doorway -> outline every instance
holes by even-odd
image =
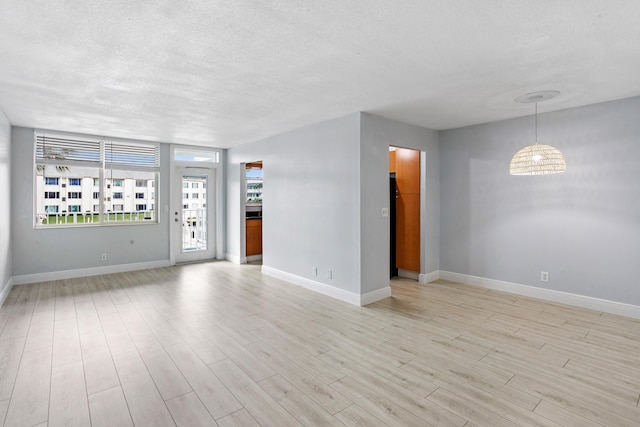
[[[390,277],[399,276],[418,280],[420,272],[421,236],[420,219],[420,182],[421,168],[420,151],[416,150],[390,146],[389,151],[390,197]]]
[[[173,217],[173,226],[175,262],[179,263],[200,261],[215,258],[215,216],[214,212],[215,194],[215,177],[211,169],[203,168],[193,168],[185,167],[176,169],[174,188]]]
[[[254,161],[245,163],[244,174],[244,194],[245,246],[245,257],[247,263],[261,264],[263,251],[262,239],[263,229],[263,161]]]

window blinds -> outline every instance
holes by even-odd
[[[35,160],[37,164],[100,166],[104,160],[105,167],[113,169],[122,168],[128,169],[159,170],[159,145],[155,143],[145,143],[119,140],[115,141],[82,136],[55,133],[35,132]]]
[[[101,158],[100,152],[101,148],[101,141],[96,139],[67,136],[56,134],[35,133],[35,140],[36,147],[35,152],[35,159],[37,164],[52,164],[61,165],[78,163],[85,164],[99,165]]]
[[[122,167],[130,168],[155,169],[159,167],[158,145],[135,143],[106,141],[105,146],[105,165],[114,169]]]

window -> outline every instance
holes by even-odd
[[[197,193],[192,193],[191,198],[193,199],[197,199],[199,198],[199,194]]]
[[[199,186],[198,184],[200,183],[193,182],[191,185],[191,188],[198,188]]]
[[[144,199],[145,197],[144,193],[135,193],[135,198],[138,199]]]
[[[152,192],[150,196],[150,198],[152,201],[155,197],[155,193]]]
[[[103,138],[53,132],[36,131],[34,136],[35,154],[36,194],[45,196],[35,197],[34,214],[34,227],[45,228],[51,224],[58,226],[122,224],[132,222],[157,223],[157,215],[130,214],[136,205],[129,205],[126,212],[122,200],[136,197],[135,187],[154,187],[159,177],[159,144],[124,140],[107,140]],[[45,199],[66,199],[75,204],[67,206],[63,203],[59,210],[75,213],[92,208],[94,213],[92,221],[75,220],[78,215],[68,216],[65,221],[42,221],[40,216],[49,213],[46,209],[53,209],[53,205],[45,203]],[[59,192],[44,191],[46,185],[53,185],[57,183],[64,187],[68,184],[70,189],[79,190],[83,184],[93,184],[93,191],[63,191],[62,198]],[[111,194],[111,186],[119,189]],[[138,205],[142,210],[146,210],[146,205]],[[114,203],[110,197],[121,201]],[[113,180],[114,176],[121,177]]]
[[[176,148],[174,152],[174,160],[179,161],[197,162],[208,163],[219,163],[220,159],[220,151],[216,150],[201,150],[186,148]]]
[[[59,209],[59,206],[55,205],[48,205],[46,206],[45,207],[45,213],[57,213]]]
[[[187,193],[183,193],[183,199],[187,199],[189,198],[189,194]]]
[[[190,185],[186,182],[183,183],[183,188],[188,188],[189,186]]]
[[[189,209],[189,205],[188,204],[184,204],[183,207],[183,209]]]
[[[262,203],[263,181],[263,173],[262,169],[246,169],[246,203]]]
[[[136,207],[136,211],[146,211],[146,206],[148,205],[144,204],[137,204]]]

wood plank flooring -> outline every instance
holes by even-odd
[[[392,280],[392,297],[361,309],[260,274],[260,266],[213,262],[134,272],[15,286],[0,310],[0,422],[6,426],[162,426],[385,426],[639,426],[640,418],[640,321],[443,281],[422,285],[405,279]]]

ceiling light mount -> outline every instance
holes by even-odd
[[[519,96],[514,99],[517,103],[535,103],[535,137],[534,144],[526,146],[515,153],[510,163],[510,175],[541,175],[561,173],[566,172],[566,162],[562,153],[556,148],[550,145],[542,144],[538,144],[538,103],[557,97],[561,93],[553,90],[534,92]]]
[[[560,91],[550,90],[541,91],[524,94],[519,96],[514,99],[515,102],[524,104],[531,103],[537,103],[549,100],[554,98],[560,95]]]

